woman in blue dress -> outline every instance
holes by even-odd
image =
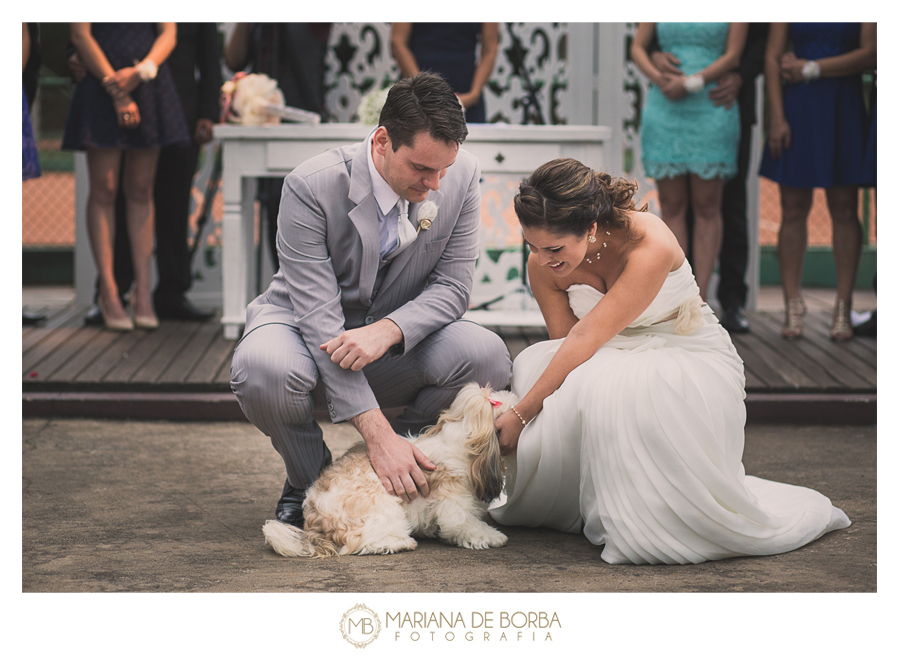
[[[23,58],[22,67],[23,78],[22,107],[22,182],[41,176],[40,164],[32,125],[30,117],[29,98],[25,83],[26,69],[32,54],[32,44],[29,24],[22,23]],[[23,325],[35,325],[47,318],[44,314],[26,311],[23,307],[22,315]],[[36,84],[36,71],[33,80]],[[36,86],[31,86],[30,89],[36,89]]]
[[[36,145],[30,115],[30,107],[29,98],[25,83],[26,69],[32,54],[32,44],[31,35],[28,23],[22,23],[22,36],[23,50],[22,71],[23,75],[22,92],[22,177],[23,181],[39,177],[41,173]],[[32,85],[31,89],[36,89],[36,85]],[[32,80],[36,81],[36,74]]]
[[[22,179],[23,181],[39,177],[41,173],[35,139],[30,118],[30,112],[25,89],[23,83],[22,102]]]
[[[807,222],[815,187],[824,188],[832,222],[837,294],[830,334],[833,341],[849,341],[853,335],[850,319],[852,296],[860,258],[862,235],[858,214],[858,187],[875,185],[874,177],[865,173],[864,162],[868,130],[861,76],[862,71],[875,66],[877,48],[876,23],[776,23],[771,25],[765,60],[765,77],[768,117],[767,148],[764,152],[759,174],[779,183],[782,213],[778,242],[778,254],[787,318],[781,332],[784,339],[795,340],[802,336],[806,307],[801,294],[803,263],[807,242]]]
[[[150,282],[154,232],[153,184],[160,147],[175,144],[188,144],[190,139],[177,91],[165,62],[176,43],[176,23],[72,23],[71,40],[87,72],[85,78],[77,84],[69,107],[62,148],[86,151],[89,179],[87,228],[98,276],[98,303],[107,330],[126,331],[134,328],[153,329],[159,325],[153,308]],[[113,271],[113,252],[115,221],[114,208],[123,156],[124,161],[122,185],[126,200],[126,220],[131,247],[135,282],[130,299],[134,320],[128,314],[122,304]]]
[[[487,122],[485,105],[482,92],[492,73],[499,46],[499,23],[392,23],[391,30],[392,53],[404,78],[413,76],[422,69],[442,74],[456,93],[465,109],[467,123],[483,123]]]
[[[717,107],[708,95],[720,77],[738,67],[747,35],[747,23],[640,23],[631,48],[631,58],[651,83],[642,113],[641,126],[642,157],[645,173],[656,181],[662,219],[676,236],[682,249],[689,253],[702,298],[706,300],[708,285],[718,257],[722,239],[721,201],[725,181],[735,175],[740,132],[739,111],[737,105]],[[674,75],[661,71],[652,63],[648,50],[655,36],[662,51],[674,54],[680,61],[683,75]],[[690,241],[686,214],[689,202],[694,214],[693,237]]]

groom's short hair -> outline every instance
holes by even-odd
[[[427,132],[433,139],[462,144],[466,138],[468,133],[463,108],[458,98],[446,80],[439,74],[425,71],[401,80],[391,87],[379,118],[379,126],[385,127],[391,140],[394,152],[402,145],[411,147],[417,134]]]

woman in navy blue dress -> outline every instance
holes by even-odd
[[[824,188],[832,222],[837,294],[830,334],[833,341],[847,341],[853,336],[850,318],[853,291],[861,253],[862,233],[858,215],[858,186],[875,185],[875,180],[865,175],[864,161],[868,131],[868,121],[864,104],[861,72],[875,66],[877,47],[876,23],[776,23],[771,25],[765,61],[765,80],[768,108],[768,147],[763,154],[760,175],[779,183],[782,211],[778,242],[778,256],[786,308],[786,321],[781,333],[784,338],[794,340],[802,337],[805,306],[801,293],[803,263],[807,242],[807,223],[814,188]],[[788,51],[789,40],[793,45],[793,52]]]
[[[22,181],[39,177],[41,173],[35,139],[30,116],[30,107],[29,98],[25,83],[26,69],[32,54],[32,44],[30,31],[28,23],[22,23],[23,60],[22,65],[23,80],[22,89]],[[30,89],[35,89],[37,85],[32,85]],[[36,74],[32,80],[36,80]]]
[[[499,23],[392,23],[391,38],[393,55],[404,79],[424,70],[439,73],[445,77],[465,108],[467,123],[486,123],[486,112],[482,92],[492,72],[499,46]],[[480,40],[480,56],[475,57]]]
[[[134,328],[153,329],[159,325],[153,308],[150,283],[154,230],[153,184],[160,147],[175,144],[188,144],[190,138],[175,86],[165,62],[176,43],[176,23],[73,23],[71,27],[72,42],[87,71],[85,78],[77,84],[71,101],[62,145],[65,150],[85,150],[89,175],[89,192],[87,213],[88,233],[98,274],[98,302],[107,330],[126,331]],[[126,220],[133,259],[135,284],[130,298],[134,319],[129,316],[122,304],[113,271],[113,252],[115,221],[114,207],[123,156],[124,161],[122,185],[126,200]]]

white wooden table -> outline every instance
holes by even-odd
[[[223,152],[222,190],[224,203],[222,232],[223,320],[225,338],[236,340],[244,323],[246,306],[259,291],[255,290],[254,202],[256,195],[256,177],[285,176],[304,160],[330,149],[363,140],[375,128],[358,124],[334,124],[261,126],[216,125],[214,137],[221,140]],[[605,151],[612,135],[611,128],[600,126],[510,126],[502,124],[471,124],[463,148],[478,157],[483,174],[505,174],[526,175],[546,161],[561,157],[572,157],[593,168],[603,168],[607,161]]]

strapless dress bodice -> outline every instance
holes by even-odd
[[[655,298],[639,317],[630,324],[629,328],[649,327],[676,316],[676,323],[682,331],[690,332],[702,322],[700,315],[701,300],[698,287],[687,259],[685,259],[680,267],[670,272]],[[587,284],[573,284],[567,290],[570,306],[577,317],[581,319],[589,313],[603,297],[604,293]]]

